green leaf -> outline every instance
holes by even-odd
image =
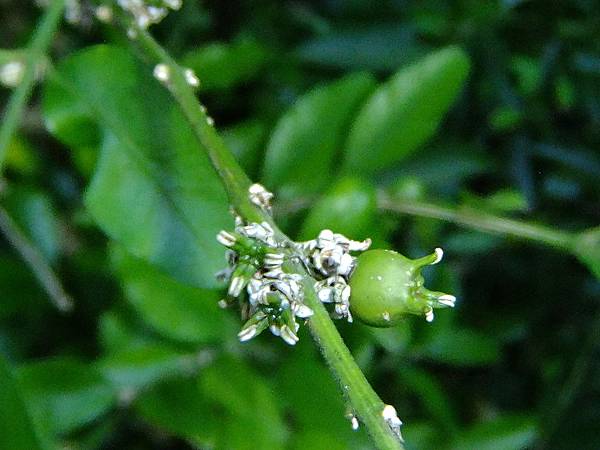
[[[333,31],[306,41],[294,52],[299,59],[304,62],[349,70],[375,70],[390,71],[413,58],[422,51],[415,38],[415,32],[404,24],[397,24],[389,25],[380,23],[373,26],[358,26],[354,24],[350,29]]]
[[[267,127],[262,121],[256,120],[249,120],[237,124],[227,129],[223,130],[221,134],[226,145],[234,155],[240,164],[249,175],[257,172],[263,154],[264,142],[267,132]]]
[[[407,391],[412,394],[416,395],[429,415],[437,419],[439,426],[449,433],[453,432],[457,427],[457,417],[451,400],[444,390],[442,386],[434,376],[423,370],[414,367],[404,366],[398,372],[400,379],[400,384],[406,387]]]
[[[158,384],[140,395],[134,404],[134,409],[144,420],[155,426],[177,436],[187,439],[202,448],[214,448],[218,439],[223,424],[218,419],[213,412],[211,403],[202,390],[197,376],[196,377],[178,378]]]
[[[265,184],[271,188],[277,188],[284,198],[288,198],[303,194],[319,192],[331,179],[331,173],[335,171],[336,156],[341,149],[345,136],[358,107],[365,98],[374,88],[375,82],[370,74],[360,73],[350,75],[333,83],[313,89],[298,100],[294,106],[286,112],[276,125],[267,148],[263,176]]]
[[[165,345],[147,344],[149,345],[137,345],[131,348],[124,348],[108,354],[98,361],[98,367],[107,379],[116,387],[123,389],[141,389],[156,383],[197,369],[199,365],[204,363],[203,358],[195,354],[186,354]]]
[[[586,265],[591,272],[600,280],[600,227],[596,227],[578,234],[574,243],[574,250],[577,257],[582,263]]]
[[[214,90],[230,88],[256,77],[266,63],[268,54],[265,48],[257,42],[252,40],[242,40],[233,44],[217,43],[212,43],[189,52],[184,56],[182,64],[193,69],[200,79],[200,90]]]
[[[537,432],[535,422],[531,417],[516,415],[503,415],[490,421],[479,423],[464,432],[456,442],[450,448],[454,450],[474,449],[481,450],[512,450],[529,448],[536,438]]]
[[[40,191],[16,187],[10,190],[8,195],[5,199],[5,204],[8,211],[24,233],[39,249],[46,258],[51,261],[55,261],[59,255],[63,244],[62,225],[60,221],[56,210],[49,196]]]
[[[475,367],[488,365],[496,362],[500,356],[500,345],[496,340],[489,336],[478,331],[464,328],[457,328],[450,326],[448,327],[439,328],[434,332],[432,332],[424,347],[420,349],[419,354],[429,359],[456,366]]]
[[[350,173],[372,174],[402,160],[414,151],[435,133],[444,115],[459,93],[469,71],[469,58],[460,48],[449,47],[436,52],[401,70],[375,92],[358,115],[349,135],[346,149],[345,172]]]
[[[149,422],[179,436],[189,440],[200,448],[235,449],[244,450],[284,448],[286,430],[277,401],[270,386],[242,361],[223,357],[203,370],[198,376],[185,379],[180,378],[158,385],[140,396],[133,407]]]
[[[201,388],[207,397],[221,409],[224,413],[221,419],[225,426],[220,437],[221,443],[220,448],[246,450],[269,450],[275,448],[283,448],[287,432],[278,403],[270,386],[250,368],[240,361],[223,358],[206,369],[200,378]]]
[[[42,437],[40,431],[29,412],[23,399],[21,387],[16,383],[11,369],[4,357],[0,353],[0,403],[1,407],[0,420],[0,448],[8,449],[46,450],[51,448]]]
[[[115,392],[108,382],[92,365],[71,358],[60,357],[52,359],[26,363],[18,368],[17,376],[26,393],[26,398],[38,415],[44,418],[45,423],[54,434],[66,434],[91,422],[107,412],[115,403],[116,397]]]
[[[228,212],[226,195],[220,181],[190,129],[185,119],[166,91],[151,75],[153,69],[140,65],[126,50],[109,46],[96,46],[82,51],[68,58],[59,65],[56,76],[87,116],[97,121],[103,130],[102,152],[96,172],[85,198],[86,205],[94,218],[106,233],[121,243],[134,255],[157,265],[183,282],[203,287],[213,287],[217,285],[213,274],[222,267],[223,252],[213,236],[221,229],[231,227],[231,219]],[[46,109],[47,120],[52,120],[52,109]]]
[[[377,212],[376,193],[374,186],[370,183],[356,178],[345,177],[340,180],[328,190],[311,209],[303,225],[300,235],[301,240],[314,239],[322,229],[327,228],[346,235],[352,239],[364,239],[371,236]]]
[[[228,334],[228,330],[233,332],[229,315],[217,306],[220,294],[218,291],[201,289],[183,285],[146,263],[129,255],[121,249],[115,246],[112,253],[112,260],[121,276],[123,288],[127,299],[141,317],[155,330],[165,336],[181,342],[198,343],[217,342],[222,340]]]

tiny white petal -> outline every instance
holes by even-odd
[[[347,286],[344,286],[341,292],[341,300],[344,304],[348,304],[351,294],[351,288],[349,285],[345,285]]]
[[[363,241],[350,241],[349,246],[349,251],[363,251],[367,250],[370,246],[372,242],[369,238]]]
[[[390,321],[390,315],[388,311],[384,311],[382,314],[382,318],[386,321]]]
[[[290,345],[295,345],[298,341],[299,339],[293,331],[286,325],[282,325],[280,329],[280,336],[284,341]]]
[[[265,278],[276,279],[280,279],[281,277],[285,275],[286,274],[282,271],[281,267],[278,267],[263,274]]]
[[[311,317],[314,313],[314,311],[306,305],[298,303],[294,303],[294,312],[296,316],[302,318],[306,318]]]
[[[216,237],[217,241],[223,245],[228,247],[232,247],[236,242],[237,240],[235,236],[228,232],[223,230],[218,233]]]
[[[430,323],[431,322],[434,320],[434,314],[432,309],[428,309],[425,313],[425,315],[426,321]]]
[[[341,256],[339,265],[337,270],[339,274],[344,275],[348,275],[351,271],[354,265],[354,259],[349,253],[345,253]]]
[[[358,417],[352,416],[351,421],[351,425],[353,430],[355,431],[359,429],[359,422],[357,418]]]
[[[223,309],[227,308],[228,306],[228,304],[226,300],[222,299],[218,301],[218,306]]]
[[[318,297],[320,301],[324,303],[328,303],[332,302],[332,289],[330,288],[323,288],[318,291]]]
[[[234,297],[238,297],[240,294],[243,287],[245,281],[244,278],[240,277],[241,276],[237,276],[232,279],[228,290],[228,294]]]
[[[214,122],[215,123],[213,118],[209,116],[207,116],[206,119],[207,124],[210,126],[214,126]]]
[[[435,264],[439,263],[442,259],[444,254],[443,250],[440,248],[436,248],[434,251],[436,255],[436,259],[431,263],[432,265]]]
[[[242,330],[238,333],[238,337],[241,342],[243,342],[251,339],[256,336],[257,331],[257,327],[258,328],[256,324],[254,324]]]

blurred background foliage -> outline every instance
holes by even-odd
[[[447,258],[427,274],[430,287],[458,295],[456,310],[440,312],[432,324],[416,319],[386,330],[339,323],[340,331],[375,390],[400,413],[408,449],[597,449],[600,418],[600,303],[600,236],[592,230],[600,221],[600,2],[589,0],[547,2],[530,0],[310,1],[184,1],[182,10],[171,14],[152,32],[183,65],[193,68],[201,80],[200,94],[225,140],[249,175],[277,193],[276,219],[291,236],[308,240],[325,226],[417,258],[441,245]],[[237,343],[238,317],[215,306],[221,294],[210,275],[224,263],[211,234],[224,223],[225,199],[198,157],[178,160],[189,148],[186,127],[162,88],[149,77],[151,68],[132,62],[136,52],[117,28],[94,21],[85,10],[81,22],[63,25],[55,38],[51,57],[58,63],[37,91],[9,148],[2,181],[3,232],[19,228],[55,269],[75,305],[71,313],[58,312],[7,238],[0,247],[0,449],[178,449],[371,448],[365,431],[352,432],[337,386],[304,327],[296,349],[264,335],[244,345]],[[428,218],[382,210],[377,191],[393,204],[430,204],[544,223],[551,229],[577,233],[573,247],[557,249],[514,236],[492,235]],[[29,2],[1,0],[0,43],[5,50],[24,48],[41,13]],[[149,183],[122,153],[116,128],[125,134],[152,175]],[[183,218],[171,221],[171,204],[155,206],[153,191],[186,189],[175,208]],[[150,213],[169,218],[168,238],[149,228]],[[195,253],[193,236],[210,240],[209,258]],[[71,53],[97,43],[109,43],[127,50],[88,50],[70,57]],[[86,96],[100,103],[95,115],[83,103]],[[76,92],[65,90],[61,78],[79,83]],[[4,106],[11,91],[1,89],[0,100]]]

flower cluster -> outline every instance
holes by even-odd
[[[337,318],[346,318],[349,322],[353,322],[349,302],[351,291],[348,281],[351,274],[356,265],[356,258],[352,256],[350,252],[367,250],[371,243],[370,239],[363,241],[354,241],[349,239],[341,234],[334,233],[330,230],[323,230],[315,240],[300,243],[296,246],[305,256],[305,263],[312,276],[318,280],[315,284],[315,289],[321,302],[333,305],[332,317]]]
[[[277,244],[273,230],[267,222],[244,224],[238,217],[234,232],[221,231],[217,236],[217,241],[229,248],[226,257],[230,266],[220,273],[220,277],[229,281],[227,299],[221,301],[220,305],[224,308],[236,300],[240,300],[243,316],[246,320],[238,336],[241,341],[249,340],[268,328],[273,334],[282,338],[287,344],[294,345],[298,340],[297,332],[299,328],[297,318],[304,319],[312,315],[313,311],[303,303],[304,294],[300,275],[286,273],[282,268],[287,256],[284,249]]]
[[[350,252],[367,250],[371,241],[356,242],[329,230],[323,230],[315,240],[298,243],[280,243],[268,222],[246,224],[237,216],[234,232],[222,231],[217,235],[218,242],[227,247],[228,268],[218,274],[219,278],[229,282],[227,298],[220,301],[220,306],[226,307],[237,301],[241,307],[242,315],[246,322],[238,335],[241,341],[249,340],[268,328],[274,334],[292,346],[298,341],[297,333],[299,326],[297,319],[306,319],[314,313],[304,302],[303,276],[285,272],[283,267],[286,260],[302,261],[311,276],[317,280],[315,287],[318,297],[322,302],[333,306],[331,313],[334,318],[345,318],[351,322],[349,277],[356,264],[356,259]],[[250,201],[270,214],[273,194],[267,191],[262,185],[254,184],[248,190]]]
[[[142,29],[146,29],[151,25],[159,23],[168,14],[169,10],[177,10],[181,8],[182,4],[182,0],[118,0],[117,3],[122,9],[130,13],[133,17],[137,26]]]

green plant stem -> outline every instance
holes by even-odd
[[[17,128],[25,107],[30,96],[34,85],[37,67],[40,62],[44,58],[51,43],[56,30],[61,20],[65,5],[65,0],[53,0],[38,26],[25,53],[25,59],[26,63],[22,79],[20,83],[12,95],[6,108],[0,130],[0,172],[1,172],[12,136]]]
[[[136,41],[146,57],[153,64],[166,64],[169,68],[170,76],[167,86],[189,122],[199,142],[207,153],[214,167],[223,181],[231,203],[239,215],[249,222],[259,222],[266,221],[272,224],[279,238],[285,242],[291,242],[274,224],[271,217],[251,203],[248,197],[248,189],[250,181],[213,127],[207,123],[207,116],[184,77],[182,69],[152,37],[149,33],[138,29]],[[371,387],[345,345],[322,303],[318,299],[314,287],[315,280],[310,277],[301,265],[297,264],[293,269],[304,276],[305,303],[314,310],[314,315],[308,321],[311,332],[329,366],[338,380],[353,412],[364,425],[377,447],[384,450],[403,449],[403,445],[390,428],[381,415],[384,404]]]
[[[425,202],[401,199],[393,200],[381,192],[378,199],[378,206],[382,210],[441,220],[486,232],[523,239],[550,246],[562,251],[570,253],[574,252],[575,235],[571,233],[554,229],[547,226],[530,223],[522,221],[504,218],[470,208],[465,207],[453,208]]]
[[[22,258],[29,266],[41,285],[47,293],[49,297],[58,310],[62,312],[69,312],[73,307],[73,302],[71,298],[65,291],[59,279],[55,274],[50,265],[41,253],[29,240],[22,232],[4,208],[0,207],[0,229],[7,239],[18,252]]]

